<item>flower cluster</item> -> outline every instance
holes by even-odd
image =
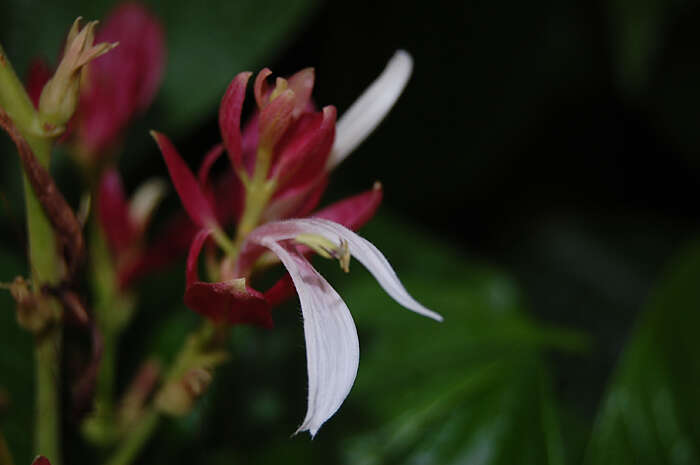
[[[273,85],[267,81],[272,72],[266,68],[257,75],[253,87],[257,109],[241,129],[241,111],[251,73],[241,73],[233,79],[221,102],[219,121],[223,144],[215,147],[207,154],[197,176],[193,175],[165,134],[153,132],[185,211],[198,230],[191,244],[187,263],[185,301],[189,307],[218,323],[229,324],[247,323],[267,327],[272,325],[271,308],[297,292],[301,303],[306,341],[309,394],[307,415],[299,429],[315,435],[320,427],[340,406],[352,387],[359,363],[359,348],[356,329],[346,305],[329,283],[313,268],[307,257],[314,253],[338,261],[347,272],[351,255],[362,263],[391,297],[408,309],[440,321],[442,317],[423,306],[408,294],[386,259],[376,247],[352,231],[365,223],[376,211],[382,196],[381,184],[376,183],[372,189],[314,212],[326,187],[330,172],[365,139],[386,115],[406,85],[412,69],[412,60],[406,52],[398,51],[378,78],[336,124],[336,109],[330,105],[317,110],[311,100],[315,70],[306,68],[287,79],[277,78]],[[288,273],[268,290],[262,293],[251,286],[251,280],[257,272],[281,262]],[[225,150],[236,175],[228,178],[228,189],[222,189],[212,185],[209,174],[211,167]],[[219,254],[211,246],[207,266],[212,282],[201,280],[198,271],[198,257],[207,244],[218,246]],[[236,236],[231,240],[226,232],[231,222],[235,224]]]

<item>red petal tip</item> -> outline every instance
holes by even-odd
[[[217,224],[215,216],[212,208],[200,187],[196,179],[167,136],[155,131],[150,131],[159,147],[169,172],[172,181],[186,211],[192,220],[198,225],[203,228],[212,226]]]
[[[219,125],[223,140],[225,146],[232,164],[237,171],[242,168],[242,139],[240,125],[241,113],[246,91],[247,84],[252,74],[251,72],[241,72],[230,83],[222,99],[219,111]]]

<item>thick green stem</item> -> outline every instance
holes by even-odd
[[[35,451],[49,458],[53,465],[61,465],[60,439],[60,394],[59,389],[60,357],[62,341],[60,327],[53,327],[45,333],[38,336],[36,343],[36,394]],[[31,102],[0,45],[0,105],[9,116],[28,144],[41,164],[48,168],[51,154],[52,139],[43,133],[39,119]],[[25,176],[24,183],[29,249],[29,258],[35,292],[40,292],[41,287],[46,284],[57,284],[60,280],[62,270],[55,237],[53,229]],[[40,305],[49,305],[51,314],[60,315],[60,307],[55,301],[40,299]]]

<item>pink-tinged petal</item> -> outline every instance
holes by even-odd
[[[311,211],[318,203],[321,194],[326,187],[327,177],[323,175],[315,179],[311,179],[305,184],[289,188],[275,195],[266,208],[263,214],[263,221],[273,221],[285,218],[303,216],[300,212],[306,210],[306,206],[312,205]]]
[[[242,132],[242,157],[243,167],[249,176],[253,176],[257,156],[257,152],[259,140],[259,113],[256,110],[245,125]]]
[[[240,170],[242,166],[242,148],[240,124],[241,113],[247,84],[252,73],[248,72],[241,72],[232,81],[222,99],[219,111],[219,125],[223,140],[230,160],[236,170]]]
[[[169,139],[164,135],[155,131],[150,132],[158,144],[166,164],[172,181],[186,211],[190,217],[196,224],[202,228],[213,226],[217,224],[216,218],[213,210],[208,200],[202,191],[197,181],[189,168],[182,159]]]
[[[304,114],[296,122],[283,138],[278,145],[279,154],[272,171],[271,176],[277,180],[278,189],[282,190],[286,186],[304,184],[310,179],[318,177],[323,172],[334,139],[335,131],[336,109],[331,106],[326,106],[321,112]]]
[[[37,456],[32,463],[32,465],[51,465],[50,461],[45,457],[43,456]]]
[[[313,234],[323,236],[336,244],[347,243],[350,253],[372,274],[383,289],[396,301],[403,306],[415,312],[441,322],[442,317],[418,302],[409,294],[401,283],[392,267],[382,253],[372,244],[352,231],[339,224],[327,220],[316,218],[306,218],[280,221],[265,224],[255,229],[248,237],[247,242],[268,246],[271,241],[277,242],[287,240],[292,240],[301,234]],[[241,253],[241,260],[245,259],[249,245],[244,244]]]
[[[271,152],[277,144],[289,127],[293,120],[293,113],[295,102],[295,94],[289,89],[282,92],[267,104],[260,112],[260,124],[259,146]]]
[[[380,75],[340,118],[337,125],[337,132],[332,152],[327,163],[327,170],[332,170],[354,150],[358,145],[364,141],[386,116],[403,91],[412,72],[413,60],[407,52],[400,50],[391,58],[384,70]]]
[[[242,133],[242,148],[244,165],[250,174],[252,175],[259,138],[259,112],[255,111],[244,126]]]
[[[270,308],[273,308],[285,302],[291,298],[296,294],[294,284],[289,274],[286,274],[281,278],[269,289],[263,294]]]
[[[294,118],[299,116],[308,109],[311,99],[311,95],[313,90],[315,78],[315,73],[314,68],[310,67],[301,70],[288,78],[288,87],[293,90],[296,96],[296,102],[294,112]]]
[[[131,221],[129,214],[129,210],[121,179],[116,170],[110,169],[103,176],[100,182],[97,201],[98,205],[98,218],[101,226],[107,237],[109,244],[113,251],[118,252],[122,251],[130,245],[134,238],[135,229]]]
[[[285,218],[293,218],[291,217],[303,218],[309,216],[317,207],[328,185],[328,176],[322,176],[321,178],[317,179],[314,186],[301,204],[298,210],[294,211],[292,214],[288,214]]]
[[[217,217],[221,224],[227,225],[233,222],[237,222],[242,212],[245,195],[245,190],[238,177],[228,170],[214,185],[213,192],[214,197],[220,201],[214,203],[216,210]]]
[[[156,208],[164,197],[168,189],[168,185],[165,180],[158,178],[153,178],[143,182],[132,195],[129,202],[129,217],[134,229],[136,235],[141,236],[145,231]]]
[[[39,99],[42,91],[45,85],[52,76],[52,72],[46,62],[40,59],[34,59],[29,66],[26,82],[26,91],[35,107],[38,108]]]
[[[308,405],[305,419],[297,431],[309,431],[313,437],[322,425],[337,411],[349,393],[355,380],[359,362],[359,342],[354,322],[346,305],[337,293],[330,285],[293,246],[287,244],[283,245],[271,239],[263,239],[263,244],[278,256],[290,274],[299,296],[304,323],[304,331],[306,344],[308,379]]]
[[[188,307],[216,322],[232,324],[253,324],[268,328],[272,326],[272,320],[268,305],[263,295],[245,285],[245,279],[233,279],[228,281],[212,283],[199,281],[198,272],[198,257],[212,230],[203,229],[197,233],[191,245],[187,260],[185,302]]]
[[[209,178],[212,167],[222,154],[224,148],[222,144],[218,144],[210,150],[206,155],[198,171],[198,180],[202,190],[213,205],[214,203],[212,197],[212,186],[210,185]]]
[[[269,98],[270,90],[269,85],[267,82],[267,78],[273,73],[269,68],[265,68],[260,71],[256,77],[254,84],[254,94],[258,108],[261,109],[268,103],[267,99]]]
[[[151,103],[161,82],[165,63],[164,31],[157,19],[142,6],[136,3],[124,3],[111,13],[96,34],[96,41],[119,42],[119,46],[91,63],[87,70],[86,78],[81,88],[81,100],[77,115],[77,141],[85,152],[98,157],[113,148],[118,141],[124,128],[135,115],[145,110]]]
[[[208,238],[212,232],[210,229],[201,229],[195,236],[191,244],[187,259],[186,272],[186,285],[188,287],[199,280],[198,271],[198,259],[202,248]]]
[[[321,218],[338,223],[352,230],[356,230],[360,228],[373,217],[383,198],[383,192],[381,183],[376,182],[372,189],[337,202],[316,212],[312,216],[316,218]]]

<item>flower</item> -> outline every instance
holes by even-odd
[[[104,48],[103,42],[119,42],[118,46],[105,55],[93,60],[84,70],[80,83],[79,94],[74,96],[73,108],[76,112],[68,127],[67,136],[84,159],[92,161],[115,149],[121,138],[122,132],[132,118],[150,105],[161,82],[165,63],[164,31],[158,20],[142,5],[135,3],[123,3],[113,11],[94,35],[96,41]],[[35,105],[40,107],[47,98],[51,81],[44,86],[48,79],[47,66],[39,61],[34,61],[29,71],[27,90]],[[61,63],[72,56],[70,36]],[[91,40],[96,21],[83,28]],[[63,111],[63,116],[74,114]],[[62,70],[60,64],[56,76]],[[74,79],[75,89],[78,81]]]
[[[256,245],[267,247],[279,258],[291,276],[300,300],[304,323],[309,384],[308,408],[304,421],[297,431],[309,431],[313,437],[322,424],[336,412],[348,394],[355,380],[359,362],[359,346],[356,328],[347,306],[330,284],[317,272],[299,249],[298,244],[309,245],[328,258],[338,258],[346,271],[350,254],[363,264],[390,296],[399,303],[410,310],[441,322],[442,316],[425,307],[409,295],[386,259],[374,245],[338,223],[322,219],[308,218],[273,222],[260,226],[249,235],[241,253],[241,263],[252,262],[247,253],[256,254]]]
[[[174,185],[188,216],[200,232],[191,245],[189,259],[194,270],[199,252],[207,240],[213,238],[227,247],[223,230],[228,221],[237,219],[238,235],[242,238],[261,222],[286,218],[309,216],[318,203],[325,187],[329,171],[339,164],[383,119],[406,84],[412,68],[412,60],[406,52],[399,51],[390,61],[386,69],[339,122],[339,126],[353,135],[352,140],[340,133],[335,143],[335,109],[330,106],[316,112],[309,100],[315,74],[309,67],[286,80],[278,78],[274,90],[265,83],[271,72],[266,69],[260,72],[254,86],[258,109],[242,132],[240,127],[241,113],[246,85],[252,73],[240,73],[233,79],[222,100],[219,115],[219,122],[227,154],[240,181],[231,176],[223,186],[213,187],[209,179],[210,168],[223,152],[222,146],[215,146],[206,156],[197,177],[193,175],[168,138],[160,133],[152,132],[162,154]],[[241,281],[228,282],[247,278],[233,274],[236,267],[222,262],[219,283],[205,283],[190,272],[184,299],[190,308],[214,320],[232,323],[247,322],[270,326],[269,308],[293,295],[293,284],[286,276],[265,294],[256,293]],[[371,190],[339,202],[317,212],[312,216],[331,219],[353,229],[361,227],[374,213],[382,198],[381,184],[377,183]],[[252,302],[258,302],[256,316],[250,319],[239,314],[251,308]],[[368,109],[368,120],[359,119],[364,107]],[[393,98],[377,98],[382,89]],[[223,190],[228,194],[223,200],[219,195]],[[228,294],[233,295],[233,300],[226,300]],[[233,305],[244,300],[246,305]],[[241,218],[241,210],[249,213]]]
[[[266,84],[271,72],[266,68],[257,75],[254,86],[257,110],[241,131],[240,120],[246,86],[252,73],[241,73],[234,78],[223,97],[218,119],[224,143],[208,152],[197,176],[193,174],[166,135],[153,132],[176,190],[187,214],[198,230],[192,241],[187,261],[185,303],[197,312],[218,323],[272,326],[271,308],[297,292],[301,302],[307,348],[309,383],[309,402],[306,418],[298,430],[316,434],[321,425],[336,412],[351,389],[358,368],[359,348],[355,326],[345,303],[330,285],[310,264],[307,257],[313,253],[338,260],[347,272],[351,255],[355,256],[374,276],[391,297],[410,310],[440,321],[442,317],[419,303],[408,294],[384,256],[370,243],[351,231],[370,219],[381,201],[382,189],[378,182],[368,191],[343,200],[313,214],[327,183],[328,174],[361,143],[386,115],[407,83],[412,67],[412,60],[406,52],[398,51],[380,76],[337,123],[335,107],[328,106],[317,111],[309,99],[315,78],[313,69],[305,69],[287,79],[277,78],[273,87]],[[211,167],[221,154],[225,148],[236,176],[226,180],[226,196],[208,181]],[[250,285],[250,278],[259,270],[281,262],[288,273],[267,291],[259,292]],[[198,258],[206,244],[214,242],[224,253],[218,263],[210,249],[207,264],[215,283],[199,280]],[[232,240],[225,234],[225,225],[232,220],[237,224],[236,238]],[[222,209],[221,204],[236,206]]]

